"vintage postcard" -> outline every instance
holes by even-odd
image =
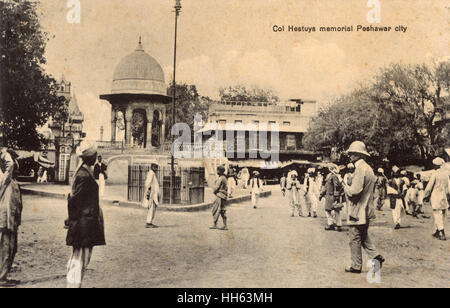
[[[385,288],[448,287],[450,282],[450,204],[450,109],[449,0],[87,0],[0,0],[0,79],[0,288],[172,288],[171,302],[213,305],[220,303],[276,303],[281,298],[273,288]],[[245,288],[233,293],[228,288]]]

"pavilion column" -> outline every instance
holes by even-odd
[[[111,110],[111,142],[115,142],[116,140],[117,121],[117,110],[113,108]]]
[[[162,123],[161,128],[161,134],[162,134],[161,138],[162,142],[166,142],[167,141],[166,138],[166,116],[167,110],[165,106],[164,107],[161,113],[162,113],[161,118]]]
[[[147,135],[146,144],[146,148],[150,149],[153,147],[151,142],[152,136],[152,126],[153,114],[153,110],[149,105],[146,109],[147,125]]]
[[[132,144],[132,110],[129,108],[128,107],[125,111],[126,128],[125,137],[125,143],[127,146],[131,146]]]

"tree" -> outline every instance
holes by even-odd
[[[8,146],[26,149],[40,149],[42,136],[37,132],[37,128],[45,124],[50,116],[57,114],[65,115],[68,103],[64,97],[57,97],[57,82],[44,72],[43,66],[46,62],[44,55],[48,34],[41,31],[37,10],[37,2],[14,0],[0,1],[0,34],[1,38],[0,53],[0,129]]]
[[[398,113],[404,124],[404,129],[408,129],[414,138],[413,144],[419,148],[421,159],[430,159],[443,144],[445,141],[442,136],[443,128],[447,124],[445,110],[448,103],[449,87],[450,78],[449,77],[450,66],[448,61],[444,61],[433,66],[423,64],[421,65],[404,65],[396,64],[384,70],[377,78],[373,86],[373,100],[379,103],[381,108],[384,112],[393,114]]]
[[[202,96],[199,94],[195,85],[177,84],[176,87],[176,122],[178,123],[182,122],[188,124],[191,129],[192,135],[194,132],[194,117],[196,114],[200,114],[204,122],[206,122],[210,105],[211,105],[212,101],[209,97]],[[166,123],[166,136],[168,139],[171,135],[172,119],[172,105],[171,103],[167,105]],[[168,96],[172,97],[173,93],[173,84],[168,90]]]
[[[376,106],[367,96],[366,89],[362,88],[342,96],[320,110],[317,116],[311,121],[309,130],[304,139],[305,145],[314,150],[337,148],[338,151],[343,151],[355,140],[365,140],[366,142],[374,138],[375,122],[373,120],[376,116]]]
[[[449,123],[445,116],[449,106],[448,92],[449,86],[449,69],[448,62],[442,62],[435,66],[419,65],[409,66],[396,64],[382,70],[372,83],[340,97],[324,108],[320,110],[317,116],[311,121],[309,129],[304,139],[306,146],[316,150],[329,150],[334,147],[341,151],[347,148],[352,141],[361,139],[376,156],[386,157],[395,162],[405,162],[419,157],[423,160],[429,160],[448,140]]]
[[[242,102],[268,102],[273,103],[279,101],[279,99],[276,94],[274,94],[272,90],[263,89],[255,87],[250,89],[243,85],[237,85],[235,86],[231,86],[220,88],[219,92],[220,100],[225,101],[233,102],[231,101]]]

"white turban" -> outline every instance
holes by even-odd
[[[438,157],[433,160],[433,164],[437,166],[441,166],[445,164],[445,163],[444,159],[443,159],[439,157]]]

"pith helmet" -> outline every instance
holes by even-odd
[[[366,146],[363,142],[359,141],[356,141],[352,143],[347,151],[349,153],[359,153],[367,156],[370,157],[370,155],[367,151]]]
[[[442,158],[438,157],[437,157],[433,160],[433,164],[437,166],[441,166],[445,164],[445,162]]]

